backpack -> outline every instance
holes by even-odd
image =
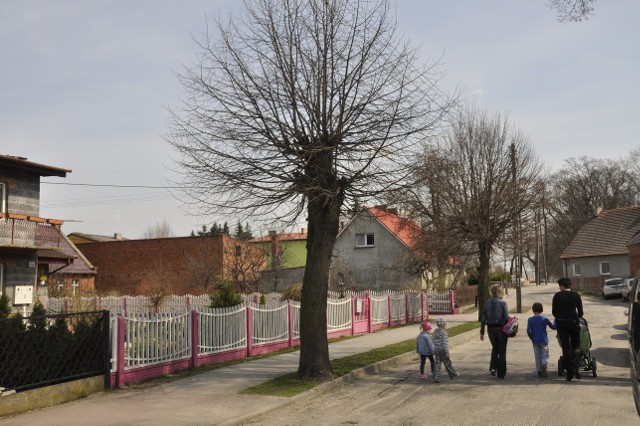
[[[518,323],[517,319],[514,315],[513,317],[509,317],[508,321],[503,325],[502,332],[508,337],[513,337],[517,334],[518,330]]]

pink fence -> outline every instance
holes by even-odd
[[[113,315],[111,387],[123,388],[127,383],[134,383],[193,367],[259,355],[299,345],[299,302],[287,302],[276,306],[266,306],[249,303],[222,310],[202,308],[174,313],[123,315]],[[340,301],[329,298],[327,317],[327,337],[332,338],[341,336],[369,333],[379,329],[428,319],[428,301],[426,292],[408,292],[374,296],[368,294],[354,295]]]

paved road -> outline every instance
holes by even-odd
[[[239,395],[239,391],[296,369],[298,360],[298,352],[258,360],[212,371],[158,386],[120,390],[92,395],[85,399],[16,416],[0,419],[0,425],[97,425],[160,424],[175,425],[256,423],[261,424],[450,424],[518,424],[543,425],[640,424],[633,405],[629,376],[627,345],[623,328],[626,318],[623,314],[624,304],[618,300],[604,301],[594,298],[585,300],[587,318],[591,321],[592,352],[599,362],[599,378],[586,377],[580,382],[565,383],[556,376],[542,383],[535,377],[532,351],[524,330],[508,343],[508,377],[500,383],[486,374],[490,347],[488,340],[480,342],[476,331],[451,338],[452,358],[461,375],[458,380],[439,384],[422,382],[417,376],[417,362],[411,354],[402,358],[412,362],[390,368],[382,373],[358,379],[346,385],[337,385],[326,392],[311,391],[293,399]],[[336,358],[416,337],[417,327],[413,325],[384,331],[330,344],[330,356]],[[523,288],[523,308],[528,309],[534,301],[541,301],[549,312],[551,299],[557,285]],[[477,314],[447,316],[450,324],[476,320]],[[556,365],[560,350],[554,340],[551,345],[552,365]],[[510,308],[515,308],[515,291],[511,290],[507,298]],[[253,420],[261,413],[276,409],[258,420]],[[524,325],[528,313],[518,316]]]
[[[551,374],[548,380],[537,379],[531,345],[524,329],[508,343],[508,371],[505,380],[500,381],[488,374],[489,341],[481,342],[474,331],[472,338],[456,344],[451,351],[452,360],[461,377],[454,380],[444,379],[440,384],[419,379],[417,358],[410,363],[390,369],[380,374],[360,378],[347,385],[313,399],[281,408],[255,420],[250,424],[263,425],[336,425],[340,424],[413,425],[433,424],[448,425],[640,425],[633,403],[629,377],[628,346],[624,331],[624,304],[618,300],[604,301],[599,298],[585,297],[585,316],[590,322],[590,331],[593,343],[592,352],[598,362],[598,377],[594,378],[584,372],[582,381],[567,382],[557,374],[557,361],[561,352],[554,333],[550,343],[551,357]],[[552,295],[558,288],[552,285],[528,289],[523,306],[529,307],[534,300],[542,302],[550,315]],[[520,315],[521,327],[525,327],[528,315]]]

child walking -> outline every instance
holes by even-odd
[[[429,333],[432,329],[431,325],[427,320],[421,324],[421,331],[417,337],[416,348],[417,352],[420,356],[420,379],[426,379],[427,377],[424,372],[425,363],[427,358],[429,359],[431,366],[431,372],[433,375],[434,369],[434,344]]]
[[[446,331],[447,321],[443,318],[438,318],[436,322],[437,327],[433,334],[435,361],[434,379],[437,383],[439,381],[441,366],[443,363],[450,378],[452,379],[459,376],[453,367],[450,358],[448,339],[448,332]]]
[[[538,377],[543,378],[547,378],[547,366],[549,358],[548,341],[548,337],[546,328],[548,325],[551,329],[556,330],[556,326],[546,316],[542,316],[543,308],[542,304],[537,302],[532,305],[533,316],[528,319],[527,333],[532,342],[536,366]]]

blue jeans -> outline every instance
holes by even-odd
[[[549,353],[548,344],[540,343],[533,343],[533,348],[536,366],[536,371],[541,372],[543,365],[547,365],[549,360]]]

